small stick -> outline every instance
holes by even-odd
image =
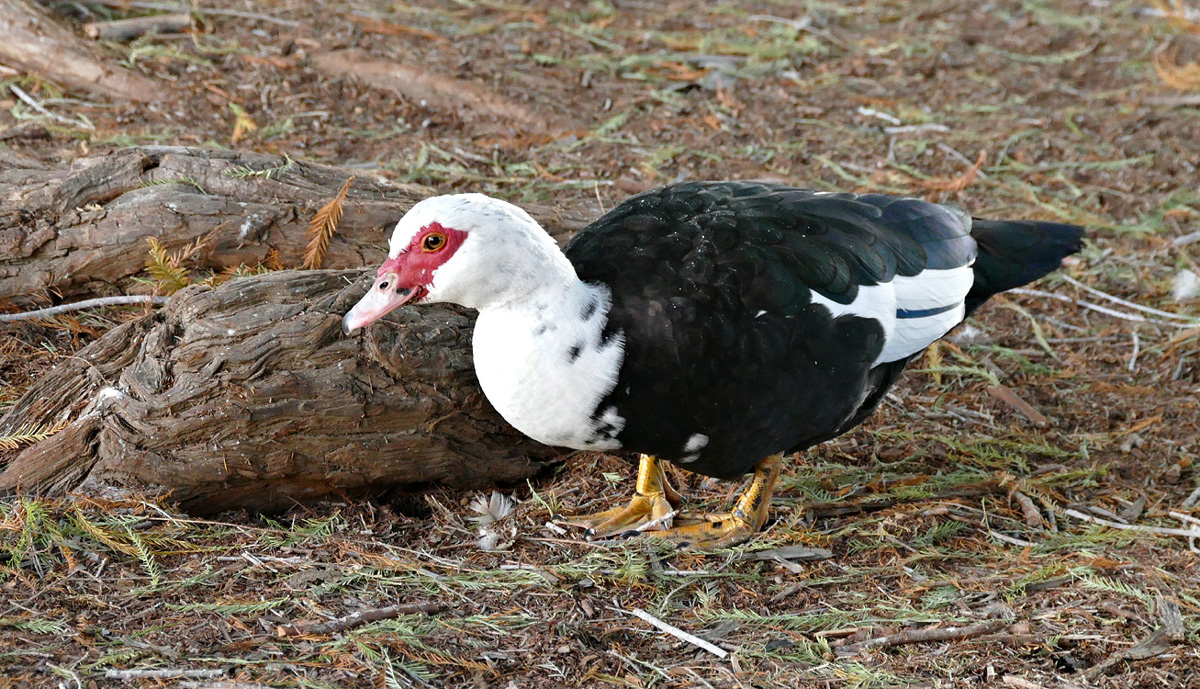
[[[632,615],[679,639],[709,652],[723,659],[729,656],[728,652],[700,638],[686,632],[681,629],[663,621],[638,608],[628,611],[618,608],[609,608],[616,611]]]
[[[884,133],[891,135],[924,132],[930,131],[937,132],[948,132],[951,130],[947,126],[935,123],[924,123],[926,124],[891,126],[884,128]]]
[[[1181,505],[1183,508],[1190,509],[1196,506],[1200,501],[1200,487],[1197,487],[1183,502]]]
[[[1163,535],[1173,535],[1191,538],[1200,538],[1200,529],[1179,529],[1167,527],[1162,527],[1124,524],[1088,515],[1073,509],[1063,510],[1067,515],[1083,521],[1094,523],[1117,529],[1155,533]]]
[[[993,397],[1014,409],[1038,426],[1046,426],[1050,420],[1043,414],[1038,411],[1011,389],[1003,384],[991,385],[986,388],[986,392]]]
[[[97,298],[26,312],[7,314],[0,314],[0,322],[7,322],[48,317],[72,311],[107,306],[148,303],[156,305],[165,304],[169,298],[161,295],[129,295]]]
[[[1131,331],[1133,349],[1130,360],[1128,364],[1128,370],[1131,372],[1135,372],[1137,360],[1140,352],[1140,342],[1138,334],[1136,330]]]
[[[228,670],[222,669],[130,669],[126,670],[106,670],[105,679],[128,681],[142,679],[160,679],[193,678],[203,679],[220,677],[225,675]]]
[[[129,41],[147,34],[179,33],[192,27],[192,18],[190,14],[181,13],[177,14],[166,14],[103,22],[93,22],[84,25],[83,30],[90,38],[119,41]]]
[[[1185,525],[1194,525],[1200,527],[1200,520],[1195,517],[1174,511],[1169,511],[1169,515],[1180,521]],[[1200,548],[1197,548],[1196,539],[1200,537],[1200,532],[1193,537],[1189,537],[1189,549],[1193,552],[1200,552]]]
[[[1035,544],[1029,541],[1022,539],[1006,535],[989,529],[989,535],[1002,542],[1023,547],[1033,547]]]
[[[655,528],[661,524],[665,524],[664,528],[670,528],[671,520],[678,514],[678,510],[673,510],[660,517],[642,524],[635,528],[636,531],[643,532]]]
[[[1177,328],[1195,328],[1196,322],[1177,322],[1156,318],[1149,318],[1134,314],[1130,314],[1069,297],[1045,291],[1025,288],[1015,288],[1007,291],[1010,293],[1047,298],[1074,304],[1083,308],[1096,311],[1116,318],[1136,322],[1153,322]]]
[[[116,0],[101,0],[103,5],[120,8],[129,7],[171,12],[192,11],[201,15],[229,16],[267,22],[290,27],[299,26],[302,22],[293,20],[283,19],[269,15],[237,10],[232,10],[203,7],[186,3],[181,3]]]
[[[964,627],[929,627],[912,630],[907,630],[891,635],[868,640],[842,648],[836,652],[840,655],[850,655],[872,648],[897,646],[907,644],[951,640],[963,640],[995,632],[1007,626],[1008,622],[1004,620],[992,620]]]
[[[351,629],[371,622],[398,617],[404,615],[421,613],[434,614],[446,609],[441,603],[421,602],[391,606],[383,608],[365,610],[324,622],[308,623],[297,623],[280,626],[277,630],[278,636],[320,635]]]
[[[216,682],[202,681],[182,681],[177,685],[178,689],[271,689],[269,685],[258,683],[247,683],[235,681],[220,681]]]
[[[39,102],[15,84],[11,84],[9,88],[20,99],[39,113],[56,121],[65,124],[82,127],[86,129],[95,129],[91,123],[84,120],[74,120],[49,111]]]
[[[872,117],[883,120],[894,126],[902,125],[902,120],[883,112],[870,108],[861,105],[856,112],[861,115],[867,117]]]
[[[1174,320],[1188,321],[1194,324],[1196,319],[1191,317],[1152,308],[1119,298],[1086,285],[1068,275],[1062,274],[1062,279],[1093,295],[1132,309],[1146,313]]]
[[[974,166],[975,162],[970,160],[970,159],[957,150],[942,142],[938,142],[936,147],[940,150],[961,162],[969,166]],[[980,179],[987,179],[987,175],[979,171],[975,175]]]

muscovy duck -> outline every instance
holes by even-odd
[[[768,183],[733,181],[677,183],[631,197],[574,236],[564,250],[520,207],[480,194],[443,195],[418,202],[398,223],[372,289],[344,316],[343,331],[350,332],[409,302],[452,302],[479,310],[473,338],[475,369],[486,397],[512,426],[542,443],[581,450],[630,451],[641,455],[635,496],[627,505],[574,520],[598,539],[654,522],[656,536],[704,548],[727,546],[747,539],[762,527],[783,457],[845,433],[868,417],[908,362],[996,293],[1030,282],[1052,271],[1083,243],[1082,228],[1053,222],[977,220],[957,209],[912,198],[809,190]],[[753,471],[753,479],[729,514],[670,517],[681,500],[662,472],[664,459],[688,471],[728,480]]]

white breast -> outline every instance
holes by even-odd
[[[615,436],[625,424],[615,409],[598,410],[599,403],[614,388],[623,357],[623,336],[601,341],[609,304],[607,288],[577,282],[565,289],[534,295],[515,304],[481,311],[474,330],[473,345],[476,372],[483,391],[500,414],[519,431],[544,444],[580,449],[611,450],[621,447]]]

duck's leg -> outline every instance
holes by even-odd
[[[658,520],[657,528],[664,529],[671,527],[671,519],[662,519],[675,510],[681,502],[681,495],[671,487],[666,477],[660,460],[654,456],[642,454],[640,460],[636,493],[627,505],[595,514],[574,516],[565,521],[571,525],[585,527],[587,538],[603,538],[635,529],[644,524]]]
[[[771,496],[782,467],[783,454],[775,454],[764,459],[757,464],[750,484],[740,497],[734,509],[730,513],[711,514],[687,519],[679,526],[662,531],[646,531],[645,535],[670,540],[702,549],[712,549],[728,547],[747,540],[760,530],[766,521]]]

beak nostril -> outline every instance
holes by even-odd
[[[389,284],[388,282],[382,282],[378,287],[381,291],[385,290],[388,288]]]

